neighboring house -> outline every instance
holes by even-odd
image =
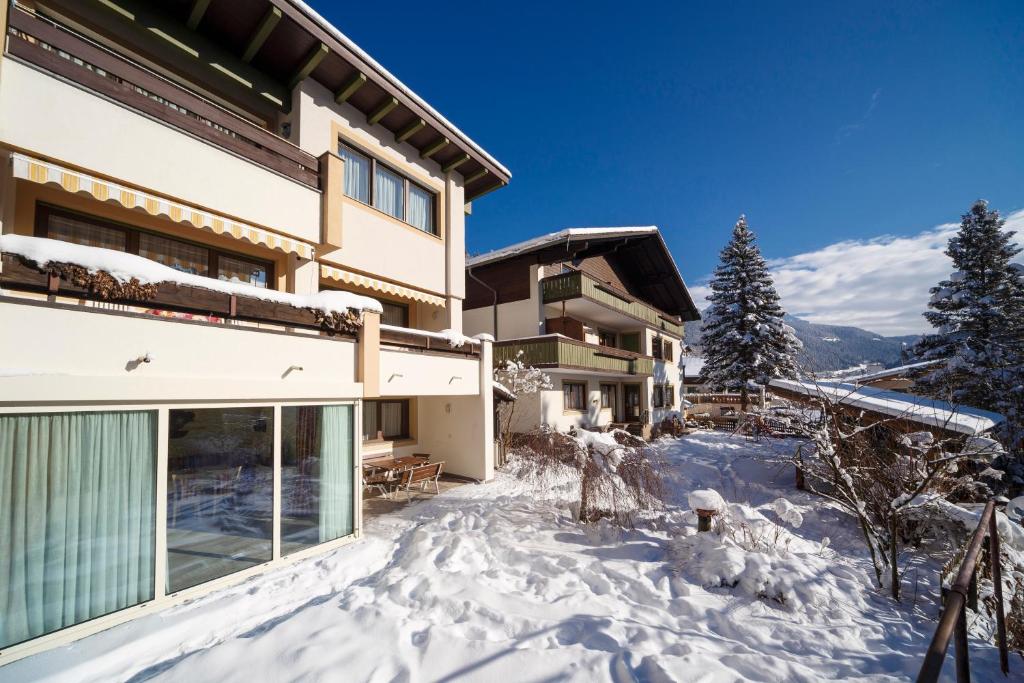
[[[807,404],[825,401],[852,416],[861,416],[869,423],[883,421],[895,430],[906,433],[929,431],[938,439],[980,436],[988,432],[1005,419],[1002,415],[976,408],[874,387],[841,382],[776,379],[769,382],[773,394],[783,398]]]
[[[577,228],[564,230],[467,259],[467,295],[463,313],[466,333],[491,333],[498,339],[494,346],[494,362],[515,358],[521,351],[525,362],[550,372],[553,388],[519,398],[517,431],[526,431],[543,424],[562,431],[575,427],[597,428],[620,422],[638,433],[649,433],[651,425],[680,412],[682,373],[678,364],[683,342],[683,321],[698,319],[699,314],[657,227]]]
[[[276,565],[342,545],[361,535],[361,458],[425,451],[455,474],[484,480],[493,476],[492,344],[461,336],[465,273],[465,218],[471,200],[508,183],[509,171],[318,15],[298,0],[226,0],[171,2],[49,0],[3,3],[0,14],[6,40],[0,67],[0,287],[0,663],[198,595]]]

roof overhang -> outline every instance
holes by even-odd
[[[366,116],[368,123],[379,124],[419,151],[421,158],[434,160],[444,170],[456,170],[464,178],[466,203],[509,182],[512,173],[341,32],[301,0],[166,0],[160,3],[144,3],[140,0],[43,0],[45,4],[101,33],[116,35],[118,42],[169,69],[172,61],[194,72],[188,76],[215,93],[227,77],[239,92],[235,104],[266,116],[267,112],[286,111],[291,107],[290,91],[305,78],[316,80],[333,94],[338,103],[346,102]],[[164,37],[167,43],[152,40],[154,35]]]
[[[668,248],[658,228],[654,226],[635,227],[569,228],[469,258],[466,262],[467,268],[472,269],[512,259],[525,259],[532,263],[547,264],[563,261],[581,261],[589,257],[614,255],[616,259],[627,260],[637,276],[636,287],[645,298],[667,314],[678,316],[684,320],[700,320],[700,314]]]

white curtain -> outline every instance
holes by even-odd
[[[410,183],[409,192],[408,222],[414,226],[428,233],[434,233],[433,198],[432,193]]]
[[[381,419],[383,424],[381,428],[385,437],[405,436],[403,433],[403,420],[404,404],[400,402],[386,402],[381,404]]]
[[[370,194],[369,190],[370,162],[368,158],[352,151],[345,147],[340,147],[340,155],[344,162],[344,195],[356,199],[365,203],[369,203]]]
[[[152,599],[154,586],[156,413],[151,411],[0,415],[0,648]]]
[[[351,534],[353,530],[353,457],[354,448],[353,435],[353,408],[349,406],[323,406],[320,423],[320,476],[319,509],[320,542],[325,542]]]
[[[403,178],[387,170],[380,163],[376,167],[374,191],[374,206],[379,209],[399,219],[404,219],[403,205],[404,201]]]

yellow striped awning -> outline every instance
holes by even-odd
[[[354,273],[338,268],[321,264],[321,277],[331,279],[353,285],[412,300],[419,301],[441,307],[445,307],[445,298],[419,290],[390,283],[360,274]]]
[[[310,244],[280,235],[216,214],[104,180],[45,161],[13,152],[13,174],[17,178],[45,185],[55,185],[71,193],[86,194],[100,201],[115,203],[130,209],[142,210],[154,216],[163,216],[175,222],[182,223],[220,235],[228,236],[287,253],[293,253],[305,259],[313,259],[315,250]]]

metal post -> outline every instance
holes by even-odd
[[[968,645],[966,604],[962,600],[960,603],[959,615],[954,632],[956,679],[957,683],[970,683],[971,678],[970,673]]]
[[[1002,672],[1007,676],[1009,671],[1008,662],[1008,654],[1005,619],[1002,585],[1001,566],[1000,541],[997,526],[996,512],[993,512],[989,522],[990,559],[994,594],[996,605],[997,633],[997,644],[999,649],[1000,665]]]

